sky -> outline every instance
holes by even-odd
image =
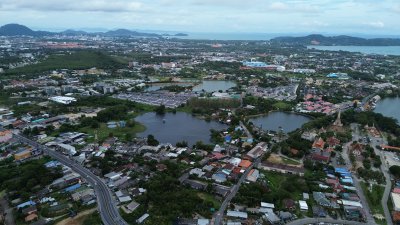
[[[0,0],[0,25],[11,23],[19,23],[35,29],[55,31],[70,29],[77,29],[110,30],[120,28],[135,30],[156,30],[189,32],[234,33],[316,33],[349,34],[400,35],[400,0],[280,0],[274,1],[264,0],[130,0]]]

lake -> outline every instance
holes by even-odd
[[[381,100],[377,103],[376,107],[374,110],[374,112],[379,113],[387,117],[391,117],[397,119],[399,124],[400,120],[400,97],[396,97],[394,98],[385,98]]]
[[[264,116],[256,117],[249,120],[255,125],[265,130],[279,131],[281,126],[283,130],[283,132],[287,133],[295,130],[311,120],[310,118],[305,116],[293,113],[283,112],[272,112]]]
[[[307,46],[308,49],[313,49],[331,51],[343,51],[354,52],[358,52],[366,54],[370,54],[391,55],[400,55],[400,46],[316,46],[312,45],[314,46]]]
[[[204,120],[194,117],[190,114],[182,112],[177,112],[176,114],[170,113],[163,115],[158,115],[154,112],[151,112],[140,115],[134,119],[148,128],[143,132],[136,135],[142,137],[146,137],[150,134],[154,135],[155,138],[162,143],[167,143],[176,144],[177,142],[186,141],[188,142],[189,146],[194,145],[198,141],[202,141],[208,144],[210,143],[210,129],[220,130],[229,128],[228,126],[214,121],[207,122]],[[162,121],[165,120],[165,123]]]
[[[208,80],[204,80],[203,82],[198,85],[194,87],[193,86],[193,91],[196,92],[202,92],[203,89],[206,92],[216,92],[220,90],[221,90],[224,92],[231,88],[236,87],[236,83],[232,81],[224,81]]]
[[[157,83],[155,84],[149,84],[148,87],[145,88],[145,91],[155,91],[159,90],[163,87],[172,86],[177,85],[175,86],[179,86],[186,87],[194,85],[191,83]]]

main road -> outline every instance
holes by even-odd
[[[102,221],[104,225],[128,225],[127,221],[124,221],[120,214],[113,198],[111,192],[104,182],[90,171],[88,169],[77,163],[60,153],[52,150],[46,146],[40,144],[25,137],[15,133],[13,133],[13,137],[24,143],[28,144],[42,150],[44,153],[57,160],[61,163],[69,167],[83,178],[90,184],[91,184],[95,191],[97,199],[98,208]],[[0,131],[5,129],[0,127]]]

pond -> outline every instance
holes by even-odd
[[[385,98],[379,101],[376,105],[374,112],[379,113],[387,117],[391,117],[397,119],[398,123],[400,122],[400,97],[396,97],[392,98]]]
[[[208,80],[204,80],[203,82],[198,85],[194,87],[193,86],[193,91],[196,92],[202,92],[203,90],[206,92],[216,92],[220,90],[221,90],[224,92],[231,88],[236,87],[236,83],[232,81],[226,81]]]
[[[272,112],[266,115],[257,117],[250,119],[251,122],[255,125],[262,128],[264,130],[279,131],[281,127],[286,134],[287,133],[295,130],[311,120],[310,118],[305,116],[293,113],[283,112]]]
[[[142,137],[146,137],[150,134],[154,135],[155,138],[162,143],[168,143],[175,144],[182,141],[187,141],[190,146],[194,145],[197,141],[202,141],[203,143],[210,144],[210,129],[220,130],[229,128],[228,126],[214,121],[207,122],[204,120],[195,117],[190,114],[182,112],[177,112],[176,114],[170,113],[163,115],[158,115],[154,112],[151,112],[140,115],[134,119],[145,126],[146,126],[146,130],[142,133],[138,133],[137,136]]]
[[[157,91],[161,89],[163,87],[172,86],[176,85],[177,86],[186,87],[194,85],[191,83],[156,83],[154,84],[149,84],[148,87],[145,88],[145,91]]]

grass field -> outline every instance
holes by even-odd
[[[283,157],[282,156],[282,160],[285,164],[292,165],[299,165],[302,163],[299,163],[299,162],[289,158]]]
[[[373,184],[371,192],[369,189],[369,186],[364,182],[360,182],[360,184],[364,193],[366,197],[371,210],[373,215],[378,214],[384,215],[383,206],[382,208],[381,200],[383,197],[383,195],[385,187],[383,186],[378,185],[374,185]],[[387,224],[385,223],[378,223],[381,224]],[[377,223],[380,221],[376,220]]]
[[[197,194],[200,198],[206,201],[209,201],[213,203],[214,209],[218,210],[221,204],[220,202],[216,200],[214,196],[206,193],[205,193],[202,192]]]
[[[103,141],[109,137],[110,133],[112,133],[114,137],[117,137],[124,141],[126,134],[130,134],[134,138],[138,132],[139,133],[145,131],[146,127],[140,123],[136,123],[134,127],[122,127],[124,128],[119,127],[112,129],[107,127],[106,123],[101,123],[99,128],[98,129],[94,129],[90,127],[84,127],[80,129],[80,133],[81,132],[87,133],[90,136],[89,141],[94,141],[95,131],[97,130],[98,141]]]

